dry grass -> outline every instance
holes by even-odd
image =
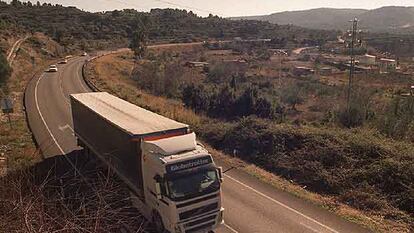
[[[0,232],[28,232],[32,233],[55,232],[83,232],[87,233],[120,232],[144,232],[147,227],[147,223],[137,210],[132,207],[129,191],[121,181],[117,179],[115,174],[102,166],[95,160],[81,160],[75,152],[71,157],[57,157],[44,161],[29,169],[13,172],[0,179],[1,190],[0,195]],[[73,168],[67,159],[77,163],[77,169]]]
[[[119,62],[119,54],[117,55],[110,55],[97,60],[88,66],[88,78],[103,91],[107,91],[128,101],[170,118],[189,124],[194,128],[206,122],[212,122],[214,121],[204,116],[197,115],[192,111],[184,108],[180,102],[151,95],[144,92],[138,89],[128,76],[119,75],[121,70],[132,68],[127,62]],[[301,198],[323,207],[349,220],[365,226],[377,232],[409,232],[410,226],[405,223],[397,222],[383,219],[383,217],[374,215],[368,212],[359,211],[348,206],[340,203],[332,197],[320,195],[309,191],[289,181],[255,166],[244,162],[240,160],[213,149],[208,146],[209,151],[218,159],[230,165],[234,165],[248,173],[255,176],[279,189],[286,191]],[[113,75],[106,75],[111,71]],[[118,75],[115,75],[117,71]]]
[[[39,53],[39,50],[34,49],[32,44],[27,41],[23,43],[13,64],[13,72],[7,83],[6,87],[3,91],[4,94],[9,96],[13,100],[14,108],[14,113],[10,115],[12,124],[10,126],[6,115],[0,115],[0,158],[4,158],[3,171],[5,166],[12,170],[19,169],[32,164],[40,159],[40,156],[33,142],[31,133],[27,125],[23,101],[25,87],[32,77],[37,73],[43,70],[45,65],[52,60]],[[36,67],[33,66],[31,57],[35,57]],[[53,43],[49,42],[49,47]]]

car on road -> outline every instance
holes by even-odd
[[[88,55],[85,51],[84,53],[83,51],[82,56],[87,56]]]
[[[68,60],[66,59],[59,61],[59,64],[67,64]]]
[[[55,65],[50,65],[48,69],[48,72],[57,72],[58,70],[57,66]]]

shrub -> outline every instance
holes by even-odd
[[[301,88],[297,86],[293,86],[293,85],[283,90],[281,97],[282,102],[291,106],[292,110],[296,110],[296,105],[300,104],[304,102],[304,100],[301,94]]]
[[[338,196],[340,200],[360,209],[366,210],[385,211],[392,208],[414,215],[414,185],[412,181],[414,174],[414,148],[412,144],[404,143],[397,143],[383,138],[374,132],[358,130],[348,131],[310,128],[298,128],[282,124],[278,125],[269,121],[252,117],[246,117],[237,122],[216,127],[202,135],[208,142],[212,141],[215,146],[231,154],[236,150],[238,157],[307,187],[307,189],[320,193],[326,193]]]
[[[9,65],[5,55],[1,50],[0,52],[0,88],[4,85],[9,77],[10,77],[11,73],[11,68]]]

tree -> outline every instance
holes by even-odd
[[[17,6],[21,6],[22,4],[20,1],[16,0],[12,0],[10,4],[15,7]]]
[[[250,87],[246,88],[242,95],[238,98],[237,99],[235,103],[235,111],[238,116],[242,117],[251,115],[255,113],[255,109],[256,101],[258,97],[258,89],[254,87]]]
[[[193,84],[191,84],[186,86],[183,90],[182,95],[182,100],[184,103],[186,107],[190,107],[191,108],[197,113],[201,112],[205,112],[209,107],[209,97],[205,89],[202,85],[200,86],[196,86]]]
[[[235,95],[231,89],[228,85],[227,85],[220,89],[218,93],[212,96],[210,104],[209,114],[210,114],[217,117],[226,118],[232,118],[234,115],[234,109]]]
[[[267,118],[271,119],[275,118],[275,109],[272,104],[268,99],[263,97],[259,97],[255,105],[255,112],[258,117],[263,118]]]
[[[149,17],[145,16],[138,16],[133,24],[135,28],[132,37],[130,45],[131,50],[134,52],[135,58],[137,60],[141,59],[145,54],[148,40],[149,28],[150,24]]]
[[[286,103],[286,104],[290,105],[292,110],[296,110],[296,105],[303,103],[304,100],[303,99],[301,95],[301,91],[299,87],[295,86],[291,86],[284,90],[283,91],[281,98],[282,102]]]

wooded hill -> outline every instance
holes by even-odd
[[[130,9],[95,13],[83,11],[74,7],[64,7],[60,5],[56,5],[25,2],[24,3],[14,0],[9,4],[0,1],[0,24],[8,23],[21,26],[32,32],[44,32],[63,45],[79,44],[91,46],[90,41],[110,41],[119,46],[125,46],[133,32],[138,27],[140,18],[145,17],[149,19],[149,39],[156,41],[181,42],[200,41],[208,39],[231,39],[235,37],[248,38],[283,38],[298,44],[303,40],[311,38],[319,43],[336,38],[336,32],[332,31],[316,30],[305,29],[297,26],[277,25],[266,22],[252,21],[234,21],[211,15],[207,17],[200,17],[190,11],[174,9],[154,9],[146,13]]]

